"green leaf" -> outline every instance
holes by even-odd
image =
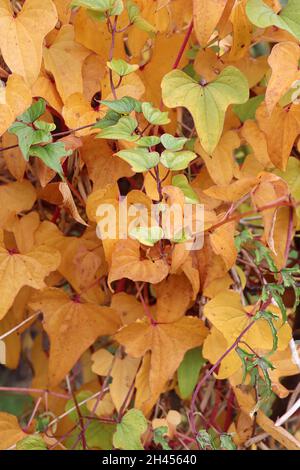
[[[34,128],[38,130],[44,131],[45,133],[49,133],[55,130],[56,129],[56,125],[54,123],[50,123],[43,121],[39,120],[35,120],[37,121],[34,121]]]
[[[147,171],[155,166],[159,163],[159,154],[156,152],[150,152],[144,148],[136,148],[134,149],[122,150],[115,154],[125,161],[130,164],[133,171],[137,173],[143,172]]]
[[[90,9],[91,10],[99,12],[108,12],[109,16],[120,15],[124,8],[122,0],[73,0],[70,7],[76,7],[78,6]]]
[[[136,227],[130,231],[130,237],[135,239],[139,241],[141,243],[147,246],[154,246],[157,242],[163,238],[164,234],[164,233],[161,227],[157,226],[152,226],[154,227]]]
[[[34,130],[33,128],[21,122],[15,122],[8,130],[8,132],[17,136],[20,149],[25,159],[25,160],[29,161],[29,150],[33,142]]]
[[[218,143],[221,136],[224,124],[225,112],[230,104],[240,104],[244,103],[248,100],[249,94],[248,82],[244,75],[236,68],[232,66],[227,66],[215,80],[205,85],[201,85],[182,71],[178,70],[174,70],[165,75],[162,81],[162,97],[165,105],[170,108],[181,107],[187,108],[193,117],[196,129],[200,139],[202,146],[207,153],[211,154]]]
[[[201,348],[197,347],[186,352],[184,358],[179,367],[177,372],[179,392],[182,399],[188,399],[191,395],[197,383],[199,376],[200,371],[206,362],[207,361],[203,358]]]
[[[265,97],[265,95],[259,95],[249,99],[246,103],[238,105],[233,106],[233,110],[236,115],[237,115],[241,122],[245,122],[247,120],[254,120],[255,118],[256,111],[260,104],[264,101]]]
[[[147,102],[143,102],[145,103],[142,103],[142,111],[146,120],[150,123],[154,125],[163,125],[167,124],[171,121],[170,120],[168,116],[168,112],[163,112],[158,109],[153,107],[151,103]]]
[[[161,137],[161,141],[164,147],[168,150],[177,151],[182,150],[184,146],[188,139],[184,137],[179,137],[177,138],[170,134],[164,133]]]
[[[185,201],[188,203],[199,203],[199,199],[196,192],[193,189],[189,183],[187,177],[184,175],[180,174],[172,177],[172,185],[177,187],[180,188],[183,193],[185,197]]]
[[[129,19],[131,24],[134,24],[135,26],[151,35],[152,34],[156,33],[156,28],[142,17],[138,5],[132,0],[127,0],[126,5],[126,7]]]
[[[33,409],[34,405],[33,398],[28,395],[22,394],[22,396],[18,394],[13,394],[5,392],[0,392],[0,412],[4,412],[15,415],[15,416],[20,417],[27,413],[29,409]]]
[[[157,136],[144,136],[146,137],[142,137],[135,143],[140,147],[152,147],[158,145],[160,142],[160,138]]]
[[[281,312],[282,316],[282,323],[285,323],[287,320],[287,314],[285,305],[283,301],[282,296],[284,295],[285,289],[283,285],[279,285],[274,283],[270,283],[263,286],[262,295],[262,300],[265,301],[271,295],[277,304]]]
[[[208,448],[212,448],[211,449],[215,448],[210,435],[207,431],[203,429],[204,430],[199,430],[199,431],[196,437],[198,443],[201,449],[204,450]]]
[[[41,129],[36,131],[33,127],[22,122],[16,122],[7,130],[11,133],[17,136],[20,149],[26,161],[28,161],[29,157],[29,150],[32,145],[43,143],[47,143],[51,142],[52,138],[50,133],[51,125],[42,121],[34,121],[39,125],[35,126]],[[43,130],[43,124],[45,125]]]
[[[241,247],[246,243],[251,240],[253,240],[253,234],[247,229],[243,229],[235,238],[234,243],[235,241],[235,245],[238,251],[240,251]]]
[[[29,450],[31,451],[36,450],[40,451],[41,450],[47,450],[47,447],[44,441],[41,436],[37,435],[30,435],[19,441],[18,441],[16,445],[16,449],[24,451]]]
[[[155,444],[159,444],[162,448],[164,450],[171,450],[170,446],[168,444],[165,436],[167,435],[168,431],[168,427],[164,426],[157,427],[159,428],[154,429],[154,433],[153,440]]]
[[[103,129],[101,133],[96,136],[98,138],[105,139],[124,140],[130,142],[134,142],[139,139],[139,135],[133,134],[138,125],[137,120],[129,116],[121,117],[117,124]]]
[[[17,120],[26,123],[32,123],[37,120],[40,116],[44,114],[46,109],[46,104],[45,100],[42,98],[32,104],[22,115],[18,116]]]
[[[139,65],[135,64],[129,64],[122,59],[113,59],[109,62],[107,62],[107,65],[109,69],[116,73],[120,76],[125,76],[139,69]]]
[[[101,103],[109,108],[113,111],[117,113],[127,115],[125,114],[130,114],[132,111],[141,112],[141,103],[137,100],[131,97],[126,96],[118,100],[102,100]],[[97,127],[97,125],[94,126]]]
[[[289,0],[287,5],[277,14],[267,5],[261,0],[249,0],[246,6],[246,12],[249,19],[253,24],[261,28],[265,28],[271,26],[275,26],[288,32],[300,40],[300,5],[299,0]]]
[[[113,436],[116,430],[116,424],[110,424],[102,423],[96,420],[92,420],[87,428],[85,432],[85,436],[88,449],[107,450],[113,450],[113,444],[112,442]],[[75,448],[75,450],[83,450],[82,442],[80,438],[80,433],[77,429],[71,433],[69,437],[65,442],[66,447],[69,449]]]
[[[197,155],[193,152],[189,151],[185,151],[185,150],[177,152],[173,152],[168,150],[165,150],[161,155],[161,163],[167,168],[173,171],[177,171],[182,170],[188,167],[189,163],[197,157]]]
[[[90,424],[85,433],[86,437],[86,441],[89,448],[97,448],[103,450],[111,450],[113,447],[113,437],[116,430],[116,424],[105,424],[94,420]]]
[[[62,179],[64,179],[63,172],[60,161],[62,157],[68,156],[72,154],[72,150],[66,150],[64,142],[56,142],[43,146],[32,146],[30,149],[30,155],[35,156],[41,159],[45,164],[47,166],[59,174]]]
[[[96,128],[105,129],[114,125],[117,124],[121,117],[120,114],[114,111],[111,110],[107,112],[104,118],[97,122],[93,127],[94,128]]]
[[[141,441],[141,437],[143,433],[147,430],[147,423],[146,419],[140,410],[134,409],[130,409],[123,417],[121,423],[117,424],[117,430],[113,437],[113,441],[114,447],[125,450],[144,450]]]
[[[50,420],[50,415],[39,415],[41,416],[37,416],[36,421],[35,427],[35,431],[40,432],[45,432],[49,426]]]
[[[226,433],[224,433],[220,435],[220,438],[221,448],[227,450],[236,450],[237,448],[233,440],[231,435]]]

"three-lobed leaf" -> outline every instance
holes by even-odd
[[[273,9],[262,0],[248,0],[246,7],[246,12],[249,19],[253,24],[261,28],[265,28],[271,26],[275,26],[290,33],[299,40],[300,38],[300,4],[298,0],[289,0],[286,6],[282,9],[280,13],[276,14]]]
[[[180,70],[174,70],[165,75],[162,81],[162,95],[164,103],[168,108],[180,107],[184,107],[188,109],[194,120],[195,126],[201,142],[202,146],[207,153],[211,154],[217,145],[221,136],[223,129],[226,109],[232,104],[241,104],[247,102],[249,95],[249,88],[247,80],[240,70],[232,66],[227,66],[214,81],[204,85],[199,84],[192,78]]]
[[[165,150],[161,155],[161,159],[160,160],[163,165],[167,168],[173,171],[177,171],[182,170],[188,167],[189,163],[197,157],[197,155],[193,152],[186,150],[179,151],[177,152],[173,152],[169,150]]]
[[[124,140],[130,142],[134,142],[139,139],[139,135],[134,133],[138,125],[137,120],[129,116],[122,116],[116,124],[103,129],[102,132],[97,135],[97,138],[106,139]]]
[[[169,117],[167,112],[163,112],[156,108],[150,103],[145,101],[142,105],[142,111],[146,120],[153,125],[164,125],[169,123],[170,121]]]
[[[47,166],[59,174],[62,179],[64,178],[63,174],[63,170],[61,164],[61,159],[72,154],[72,150],[66,150],[64,142],[56,142],[43,146],[32,146],[30,149],[30,155],[40,158],[44,163]]]
[[[156,166],[159,162],[159,154],[156,152],[150,152],[144,148],[133,148],[135,149],[121,150],[115,154],[123,160],[130,164],[133,171],[137,173],[147,171]]]
[[[107,65],[109,69],[116,73],[121,77],[128,75],[133,72],[139,69],[139,66],[136,64],[130,64],[126,62],[122,59],[113,59],[109,62],[107,62]]]

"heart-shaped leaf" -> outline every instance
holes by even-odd
[[[133,142],[139,139],[139,135],[133,134],[138,125],[137,120],[129,116],[123,116],[115,125],[105,128],[99,135],[98,133],[97,138],[105,139],[124,140],[129,142]]]
[[[122,419],[121,423],[117,424],[117,430],[113,437],[113,443],[116,448],[127,450],[144,450],[141,441],[141,436],[147,429],[147,422],[144,416],[141,411],[133,408],[126,413]]]
[[[126,96],[118,100],[103,100],[102,99],[101,104],[106,106],[112,110],[113,111],[120,114],[130,114],[132,111],[141,112],[141,103],[137,100],[136,99],[131,97]]]
[[[246,7],[246,12],[249,19],[253,24],[261,28],[265,28],[271,26],[275,26],[290,33],[298,39],[300,39],[300,4],[298,0],[289,0],[287,5],[283,8],[279,14],[276,14],[266,3],[261,0],[249,0]]]
[[[30,155],[35,156],[39,158],[50,168],[59,174],[63,180],[63,171],[61,165],[61,158],[62,158],[71,154],[73,150],[66,150],[64,142],[56,142],[43,146],[32,146],[30,149]]]
[[[114,59],[109,62],[107,62],[107,66],[114,72],[118,74],[120,77],[125,76],[137,70],[138,70],[139,66],[136,64],[129,64],[122,59]]]
[[[145,119],[150,123],[154,125],[164,125],[169,123],[170,121],[169,117],[167,112],[163,112],[158,109],[153,107],[151,103],[145,102],[142,105],[142,109]]]
[[[241,104],[247,102],[249,95],[248,82],[244,75],[235,67],[229,66],[222,71],[216,80],[204,85],[200,84],[183,72],[179,70],[174,70],[168,73],[162,80],[162,96],[165,105],[171,108],[178,107],[186,107],[192,115],[202,146],[209,155],[215,148],[221,136],[223,128],[226,110],[230,104]]]
[[[176,171],[182,170],[188,167],[189,163],[197,157],[197,155],[193,152],[189,151],[185,151],[185,150],[177,152],[173,152],[169,150],[165,150],[162,154],[160,160],[163,165],[167,168],[171,170]]]
[[[189,203],[199,203],[199,199],[196,193],[190,185],[186,176],[182,174],[178,174],[172,178],[172,185],[179,188],[183,193],[185,197],[186,202]]]
[[[115,154],[125,161],[130,164],[133,171],[138,173],[139,172],[143,172],[147,171],[155,166],[159,163],[159,154],[156,152],[150,152],[146,149],[142,148],[137,148],[135,149],[122,150]]]
[[[177,138],[170,134],[165,133],[161,137],[161,141],[164,147],[168,150],[177,151],[182,150],[183,146],[184,146],[188,139],[184,137],[177,137]]]

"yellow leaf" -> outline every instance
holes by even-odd
[[[81,224],[86,226],[87,224],[82,218],[79,213],[74,200],[70,189],[67,183],[63,182],[59,184],[59,191],[61,192],[63,199],[63,205],[70,213],[75,220]]]
[[[9,229],[14,220],[15,215],[23,211],[27,211],[31,209],[36,199],[36,192],[34,188],[29,181],[24,181],[22,182],[16,182],[7,184],[0,187],[0,197],[1,201],[0,210],[0,227],[2,228]]]
[[[71,6],[72,0],[53,0],[57,10],[58,16],[59,21],[60,21],[64,24],[69,22],[71,13]]]
[[[64,25],[60,30],[54,42],[49,48],[45,47],[43,53],[44,61],[46,70],[51,73],[55,80],[57,89],[64,103],[66,103],[67,98],[74,93],[83,93],[82,66],[85,59],[90,53],[85,47],[75,42],[74,37],[74,29],[72,25]]]
[[[124,177],[129,177],[133,175],[133,172],[127,162],[113,156],[114,151],[109,142],[104,139],[97,139],[89,138],[84,140],[83,145],[80,150],[80,155],[87,167],[90,179],[92,180],[94,184],[93,189],[96,190],[102,188],[108,184],[116,183],[119,178]]]
[[[5,450],[9,448],[27,436],[21,429],[16,416],[7,413],[1,412],[0,415],[0,450]]]
[[[33,84],[39,75],[42,58],[42,44],[45,37],[55,26],[58,18],[55,6],[51,0],[43,0],[43,3],[39,0],[26,0],[20,13],[15,18],[9,0],[0,0],[0,28],[2,33],[0,40],[0,47],[4,60],[12,72],[21,75],[29,85]]]
[[[59,384],[80,357],[94,342],[99,336],[110,335],[116,332],[119,326],[119,322],[115,313],[111,308],[99,306],[91,303],[82,303],[79,296],[71,298],[61,290],[57,289],[47,289],[41,294],[37,295],[31,300],[30,305],[33,310],[42,312],[44,316],[44,327],[50,339],[49,382],[52,387]]]
[[[194,26],[197,38],[201,46],[205,47],[213,33],[222,15],[226,5],[227,0],[193,0],[193,12]]]
[[[113,403],[112,398],[110,393],[106,393],[99,403],[98,401],[97,403],[97,399],[89,400],[87,403],[87,407],[89,411],[94,413],[99,417],[107,417],[111,416],[115,408]],[[96,410],[95,408],[96,405]]]
[[[203,356],[211,362],[209,363],[215,364],[222,356],[225,352],[230,346],[223,335],[222,332],[213,326],[210,331],[209,335],[205,339],[203,347]],[[237,371],[241,368],[241,361],[237,353],[233,350],[223,359],[216,375],[219,380],[225,379],[233,375]]]
[[[291,107],[287,109],[283,109],[278,105],[274,108],[270,116],[265,103],[262,103],[260,107],[257,109],[256,116],[259,126],[266,136],[268,148],[268,152],[271,160],[274,165],[281,170],[285,171],[292,147],[299,132],[300,118],[300,107],[297,105],[291,105]],[[280,126],[277,125],[280,121]]]
[[[26,253],[34,248],[35,240],[34,235],[40,224],[40,220],[38,212],[30,212],[29,214],[25,215],[21,218],[16,218],[11,228],[15,238],[16,244],[20,253]]]
[[[112,297],[111,306],[119,315],[123,325],[127,325],[133,323],[139,318],[143,318],[145,314],[142,305],[135,297],[124,292],[120,292],[113,295]]]
[[[0,309],[0,320],[4,317],[9,309],[12,305],[16,296],[23,286],[29,286],[37,289],[41,289],[45,287],[44,278],[57,268],[60,261],[60,257],[59,253],[44,246],[36,246],[29,252],[25,254],[21,254],[13,251],[7,251],[3,244],[0,248],[0,284],[1,288]]]
[[[206,304],[204,308],[204,312],[206,316],[217,329],[221,332],[228,343],[231,346],[253,319],[244,308],[241,302],[239,293],[232,291],[225,291],[220,293]],[[272,350],[273,344],[273,337],[269,324],[264,320],[259,318],[244,336],[243,340],[253,348],[257,348],[267,350]],[[273,320],[273,322],[278,334],[278,349],[281,350],[286,348],[291,338],[291,327],[286,322],[283,326],[278,309],[276,309],[276,314],[278,318]],[[273,311],[274,307],[270,306],[269,310]]]
[[[184,38],[185,32],[170,35],[162,34],[157,34],[154,41],[153,47],[151,51],[151,59],[139,73],[140,76],[145,86],[145,100],[152,102],[155,106],[159,107],[161,100],[161,82],[165,74],[169,72],[172,68],[175,58],[170,52],[171,51],[179,50]],[[184,67],[188,63],[187,59],[184,55],[180,66]],[[171,123],[167,126],[168,132],[172,132],[176,130],[176,122],[175,124],[175,129],[173,125],[170,130]]]
[[[183,358],[186,351],[202,344],[204,339],[207,334],[207,330],[202,321],[194,317],[184,317],[184,316],[173,323],[163,323],[151,324],[146,320],[137,322],[123,328],[115,335],[115,339],[124,346],[128,354],[133,357],[139,358],[145,355],[147,351],[151,351],[151,364],[149,380],[150,391],[152,400],[154,396],[158,397],[163,390],[168,380],[170,380],[179,366]]]
[[[292,357],[290,347],[282,351],[276,351],[270,356],[270,360],[275,369],[273,370],[269,370],[269,375],[272,385],[272,389],[280,398],[284,398],[288,396],[290,392],[282,383],[282,378],[297,375],[299,374],[299,367],[294,362]]]
[[[43,74],[42,72],[33,85],[31,89],[32,91],[32,95],[36,97],[41,97],[45,99],[53,109],[60,113],[61,113],[63,104],[55,85],[48,76],[45,72]]]
[[[12,175],[17,181],[22,181],[23,179],[27,163],[18,147],[3,151],[3,157],[5,161],[7,167],[9,171]],[[6,132],[2,137],[2,143],[3,147],[7,147],[14,146],[18,144],[18,139],[16,135]]]
[[[130,401],[130,395],[128,396],[129,392],[133,393],[132,385],[134,381],[140,363],[140,359],[131,357],[127,355],[123,358],[117,356],[114,360],[112,355],[110,355],[110,361],[107,361],[107,350],[100,349],[92,355],[92,359],[93,363],[92,368],[93,372],[99,375],[110,375],[112,378],[112,382],[109,386],[111,397],[117,411],[120,410],[126,398]],[[106,362],[106,367],[103,369],[104,362]]]
[[[101,93],[101,82],[103,79],[107,70],[105,62],[101,57],[96,54],[92,53],[85,60],[83,64],[82,70],[83,88],[83,92],[84,96],[87,100],[91,102],[96,93]]]
[[[188,308],[192,298],[192,290],[189,282],[185,275],[181,274],[182,275],[170,275],[167,280],[163,281],[155,287],[156,296],[157,298],[156,310],[157,312],[156,317],[159,323],[169,323],[178,320]]]
[[[235,222],[225,224],[216,229],[210,236],[210,240],[213,251],[218,255],[222,257],[228,271],[235,263],[237,255],[237,252],[234,241],[235,229]]]
[[[272,168],[273,166],[269,156],[268,151],[266,137],[262,131],[259,128],[256,122],[252,120],[247,120],[244,124],[242,128],[241,133],[243,137],[248,143],[252,148],[255,159],[264,167],[268,168]]]
[[[24,320],[27,304],[31,294],[31,288],[24,287],[17,295],[10,310],[0,323],[0,336],[8,332],[19,324]],[[4,338],[5,354],[6,358],[4,363],[6,368],[16,369],[19,363],[21,350],[21,333],[30,326],[30,322],[27,322],[23,328],[19,328],[17,331]]]
[[[241,198],[251,191],[252,188],[257,185],[257,178],[250,177],[246,177],[239,180],[233,182],[229,185],[219,186],[212,186],[204,191],[206,195],[219,200],[229,202],[234,202]]]
[[[0,136],[6,131],[15,120],[16,117],[24,112],[31,104],[32,99],[30,90],[24,81],[22,77],[18,75],[13,74],[9,76],[7,81],[6,88],[0,88]]]
[[[75,129],[79,127],[87,126],[85,129],[79,130],[75,132],[75,136],[79,137],[91,134],[97,132],[97,129],[93,130],[91,128],[92,125],[96,123],[97,120],[100,116],[98,112],[94,111],[90,104],[84,97],[81,93],[74,93],[67,98],[64,105],[62,112],[63,117],[68,127]]]
[[[147,282],[155,284],[163,280],[167,275],[169,271],[169,267],[163,259],[143,259],[140,255],[140,243],[134,240],[129,239],[125,240],[121,240],[116,243],[112,256],[112,261],[108,279],[109,286],[114,281],[125,277],[134,281]]]
[[[300,57],[300,49],[298,45],[292,42],[282,42],[274,46],[268,59],[268,63],[272,69],[272,74],[267,87],[266,94],[266,104],[269,114],[271,114],[275,106],[279,101],[282,96],[286,93],[296,80],[300,78],[300,74],[298,70],[298,65]]]
[[[111,43],[111,35],[109,32],[105,22],[101,22],[91,16],[85,8],[80,8],[79,12],[77,12],[74,20],[75,38],[76,41],[92,51],[96,52],[106,63],[109,54]],[[125,59],[125,52],[123,38],[122,34],[116,34],[116,41],[114,50],[116,57]]]
[[[226,185],[230,183],[234,175],[234,172],[237,166],[234,157],[233,151],[240,146],[240,140],[236,132],[232,131],[224,133],[215,149],[212,153],[211,156],[207,154],[201,146],[196,144],[196,151],[200,154],[206,165],[206,167],[213,181],[219,185]]]

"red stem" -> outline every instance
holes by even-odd
[[[255,320],[250,322],[247,326],[240,334],[236,339],[234,343],[229,347],[217,361],[207,372],[198,383],[195,389],[192,397],[190,410],[189,415],[189,419],[191,427],[192,432],[196,439],[197,433],[195,421],[195,410],[196,400],[199,392],[201,388],[209,378],[220,365],[223,360],[237,347],[239,343],[242,338],[255,323]],[[260,310],[265,310],[271,302],[271,296],[260,306]],[[256,306],[253,309],[254,312],[256,310]]]
[[[181,60],[187,45],[193,30],[193,20],[192,20],[189,26],[177,56],[172,68],[173,70],[178,68],[179,64]]]

